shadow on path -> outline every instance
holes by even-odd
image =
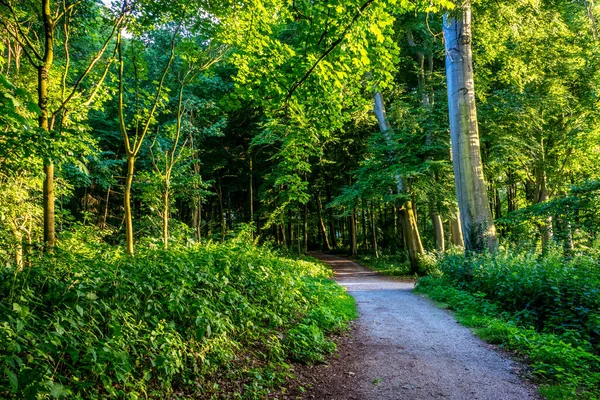
[[[352,261],[328,254],[312,253],[311,256],[318,258],[331,265],[335,272],[335,278],[356,300],[359,313],[351,338],[343,340],[339,348],[339,358],[333,360],[327,365],[308,367],[299,375],[308,376],[312,387],[302,398],[349,400],[354,399],[418,399],[511,400],[538,399],[536,388],[532,385],[522,381],[516,372],[522,369],[521,365],[511,360],[474,336],[467,328],[460,326],[448,312],[437,308],[428,300],[411,293],[415,283],[395,280],[375,273]]]

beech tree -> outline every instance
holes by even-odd
[[[472,56],[471,7],[470,1],[464,1],[454,12],[446,14],[444,18],[444,33],[446,53],[446,66],[449,112],[455,183],[465,247],[469,251],[481,251],[487,248],[491,252],[495,251],[498,245],[495,226],[490,210],[480,151],[480,144],[475,97]]]

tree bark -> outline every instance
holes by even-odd
[[[486,248],[494,253],[498,245],[496,232],[489,205],[481,158],[473,76],[471,39],[471,3],[467,1],[456,11],[458,15],[454,17],[445,14],[443,26],[446,52],[446,68],[450,124],[455,182],[466,251],[480,252]]]
[[[402,223],[405,240],[409,254],[409,258],[411,269],[411,273],[415,274],[419,272],[419,260],[424,251],[422,244],[420,240],[420,236],[412,234],[414,231],[418,231],[417,224],[413,211],[412,202],[408,201],[401,209]]]
[[[134,254],[134,236],[132,220],[131,195],[131,190],[134,173],[135,157],[128,154],[127,159],[127,170],[125,187],[124,194],[125,226],[126,224],[126,251],[128,255],[133,256]]]
[[[453,245],[460,247],[464,247],[464,240],[462,232],[461,224],[460,215],[453,215],[450,219],[450,227]],[[458,210],[455,210],[455,214],[459,214]]]
[[[170,192],[169,194],[170,189],[170,185],[169,183],[170,177],[166,177],[165,180],[163,199],[163,242],[164,250],[168,250],[168,232],[169,212]]]
[[[433,225],[436,248],[439,252],[445,252],[445,241],[443,224],[441,216],[435,207],[435,206],[430,204],[430,216]]]
[[[412,201],[408,200],[404,205],[403,220],[404,236],[409,252],[411,267],[412,272],[418,272],[419,258],[424,252],[419,232],[415,214],[413,211]],[[389,145],[391,145],[392,140],[389,134],[390,125],[386,115],[383,99],[381,93],[376,92],[374,96],[374,110],[380,129]],[[403,177],[398,174],[394,176],[396,187],[399,194],[407,192]]]
[[[42,17],[44,28],[44,54],[42,63],[38,68],[38,105],[40,109],[40,115],[38,121],[38,126],[45,132],[49,132],[48,92],[49,74],[54,58],[54,27],[55,23],[52,16],[50,0],[42,0]],[[55,225],[54,166],[51,159],[45,159],[44,164],[43,201],[44,239],[44,243],[47,250],[50,252],[55,244]]]

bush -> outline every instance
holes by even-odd
[[[142,250],[134,259],[100,244],[69,248],[69,253],[58,249],[53,257],[45,258],[40,264],[21,272],[8,268],[0,269],[0,398],[64,397],[77,398],[194,396],[203,398],[220,397],[234,393],[247,398],[257,398],[268,392],[268,388],[286,377],[286,362],[291,359],[304,362],[318,361],[335,347],[323,334],[340,329],[356,314],[352,300],[341,287],[326,279],[330,273],[322,264],[281,258],[275,251],[239,238],[224,244],[211,243],[190,248],[178,248],[168,251]],[[224,381],[224,373],[231,378]]]
[[[450,254],[438,262],[444,277],[425,277],[418,280],[417,290],[457,311],[457,320],[473,329],[485,340],[519,352],[528,358],[535,376],[552,385],[541,389],[545,397],[553,399],[586,398],[593,399],[600,397],[600,348],[599,344],[600,314],[600,270],[595,259],[579,256],[569,260],[562,259],[557,251],[550,251],[544,257],[532,253],[464,256],[460,254]]]
[[[460,255],[452,255],[442,260],[440,265],[446,280],[454,286],[472,293],[485,293],[488,299],[498,304],[502,310],[509,313],[520,325],[534,328],[538,331],[560,335],[569,342],[592,349],[596,354],[600,354],[600,267],[597,260],[584,256],[579,256],[566,260],[559,256],[559,251],[550,251],[545,257],[539,256],[532,253],[516,254],[484,255],[467,258]]]

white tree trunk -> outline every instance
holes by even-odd
[[[481,159],[474,86],[471,43],[471,11],[470,2],[465,2],[455,18],[445,14],[443,23],[446,53],[446,67],[450,124],[455,182],[464,240],[466,251],[481,251],[485,248],[495,252],[497,245],[497,236],[490,209]]]

